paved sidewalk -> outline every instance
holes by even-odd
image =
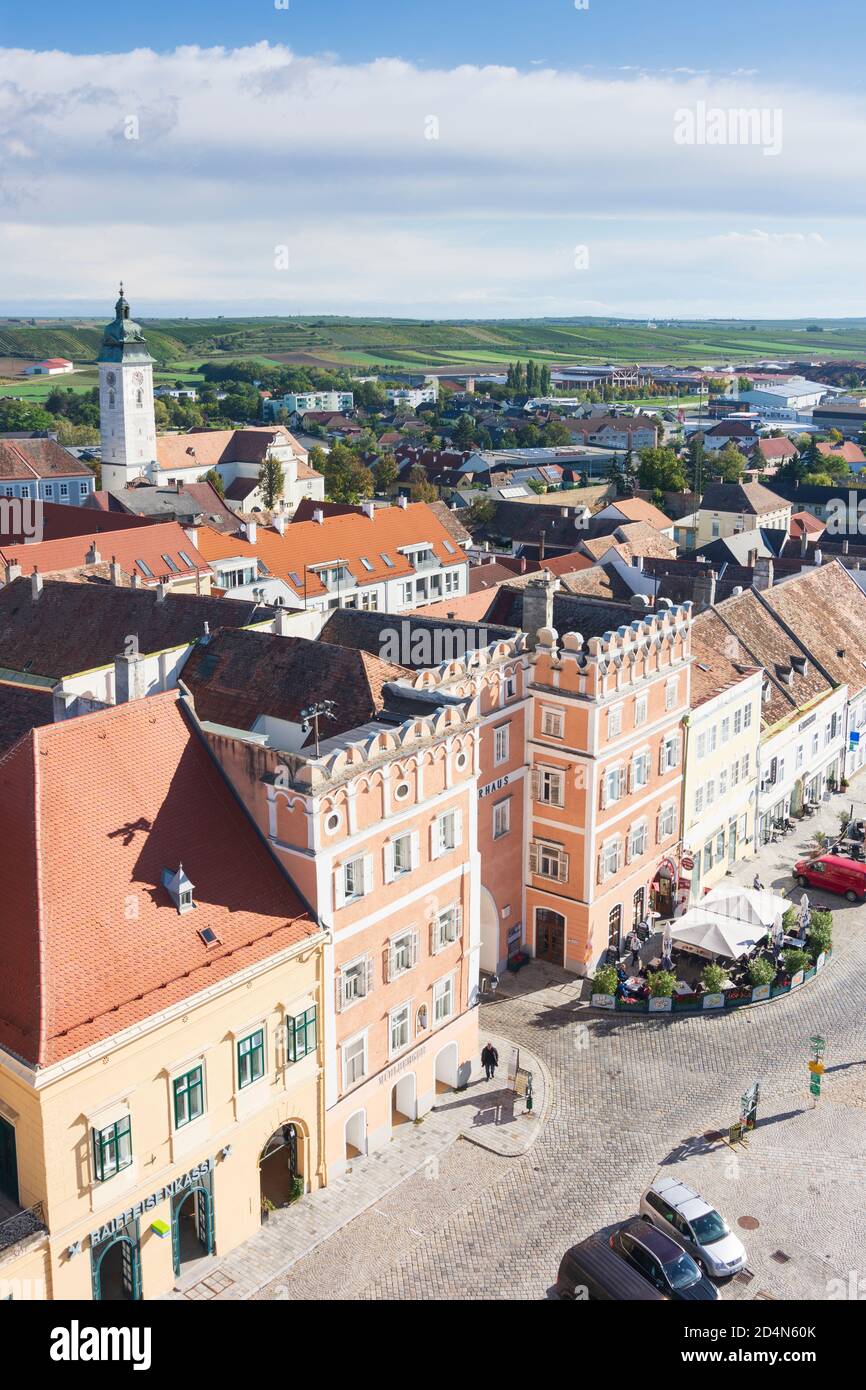
[[[552,1097],[549,1068],[534,1054],[521,1047],[520,1067],[533,1073],[533,1110],[527,1114],[524,1100],[507,1089],[506,1074],[512,1043],[487,1031],[483,1041],[492,1040],[501,1058],[497,1077],[487,1083],[476,1060],[467,1090],[443,1093],[420,1122],[407,1124],[384,1148],[353,1163],[352,1168],[319,1191],[310,1193],[291,1207],[273,1212],[267,1224],[223,1259],[213,1260],[210,1274],[203,1271],[199,1282],[166,1295],[168,1299],[247,1300],[415,1173],[428,1167],[434,1177],[439,1156],[460,1138],[505,1157],[517,1157],[528,1151],[541,1130]]]

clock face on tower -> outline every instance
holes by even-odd
[[[142,371],[136,370],[133,374],[133,381],[136,386],[142,385],[144,380],[144,375]]]
[[[114,386],[116,381],[116,376],[113,371],[109,371],[106,375],[106,381],[108,386]]]

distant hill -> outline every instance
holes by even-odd
[[[153,355],[162,363],[210,358],[252,356],[362,368],[458,368],[493,367],[528,356],[554,364],[604,361],[697,364],[729,359],[744,362],[759,358],[808,359],[866,359],[866,320],[728,321],[661,321],[652,329],[643,322],[601,319],[456,320],[446,321],[308,316],[262,318],[142,319]],[[102,325],[92,320],[44,322],[32,327],[0,319],[0,356],[39,359],[57,354],[84,363],[96,360]]]

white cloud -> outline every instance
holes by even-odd
[[[469,313],[698,313],[745,313],[862,312],[858,254],[866,196],[848,155],[866,140],[866,110],[857,98],[767,86],[750,72],[727,78],[688,73],[606,77],[542,68],[464,67],[432,72],[392,58],[354,66],[262,43],[239,50],[183,48],[167,54],[80,55],[1,52],[0,147],[4,153],[0,195],[6,229],[0,235],[0,293],[4,301],[105,298],[121,270],[137,303],[202,300],[234,311],[246,301],[279,310]],[[759,147],[675,145],[673,113],[701,101],[721,107],[782,109],[785,118],[782,153],[768,161]],[[590,270],[574,271],[574,244],[590,246]],[[274,246],[289,245],[290,271],[274,269]]]

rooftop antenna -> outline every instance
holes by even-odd
[[[323,700],[301,710],[302,730],[306,734],[312,726],[314,733],[316,758],[320,757],[320,739],[319,722],[321,718],[336,719],[335,711],[335,702],[330,700]]]

